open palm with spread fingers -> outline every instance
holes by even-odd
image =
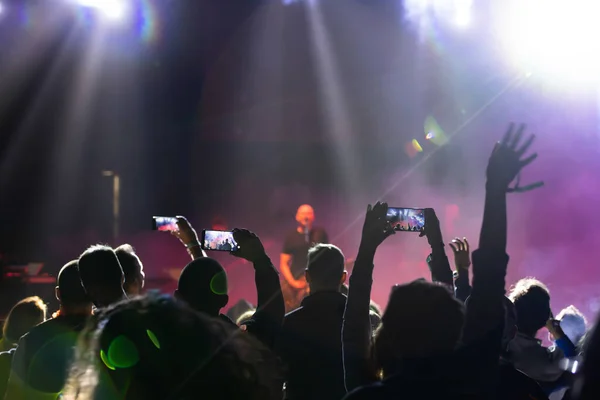
[[[462,239],[456,238],[448,245],[452,248],[454,255],[455,261],[455,265],[457,269],[464,269],[468,268],[471,264],[470,255],[470,246],[468,240],[465,238]]]
[[[543,185],[543,182],[537,182],[531,185],[524,187],[517,186],[513,188],[509,188],[509,184],[516,178],[523,168],[532,162],[538,157],[536,152],[527,157],[523,157],[535,139],[535,135],[531,135],[521,144],[526,125],[522,124],[515,130],[515,125],[511,123],[508,130],[502,140],[496,144],[488,162],[487,173],[488,184],[499,189],[503,189],[510,192],[519,191],[527,191]]]

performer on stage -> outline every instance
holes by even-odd
[[[308,288],[305,276],[308,250],[317,243],[328,243],[327,233],[321,228],[313,227],[315,217],[313,208],[310,205],[306,204],[299,207],[296,214],[297,227],[286,235],[280,260],[280,269],[282,277],[282,288],[287,312],[299,307],[302,300],[308,293]]]

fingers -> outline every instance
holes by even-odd
[[[388,206],[386,202],[377,202],[375,206],[373,211],[375,211],[377,217],[385,217],[387,213]]]
[[[538,155],[539,154],[535,153],[533,154],[520,162],[520,168],[523,168],[535,160],[538,156]]]
[[[500,145],[508,146],[511,141],[513,133],[514,127],[514,123],[510,123],[508,129],[500,143],[502,144]]]
[[[464,236],[462,240],[458,238],[453,239],[451,243],[449,243],[449,245],[453,250],[455,252],[469,252],[470,250],[470,246],[467,239]]]
[[[520,188],[520,190],[524,191],[528,191],[536,189],[545,185],[543,181],[539,181],[532,184],[530,184]]]
[[[379,202],[379,201],[372,206],[369,203],[367,210],[367,214],[371,216],[375,219],[385,218],[387,214],[388,206],[389,205],[385,202]]]
[[[525,130],[526,126],[526,124],[521,124],[517,130],[516,134],[514,136],[508,144],[507,144],[510,149],[515,150],[521,139],[522,135]]]
[[[517,154],[520,156],[522,156],[529,148],[534,141],[536,137],[535,135],[531,135],[519,150],[517,150]]]
[[[456,238],[452,240],[452,244],[454,244],[458,250],[459,251],[464,251],[464,245],[460,239],[458,238]]]

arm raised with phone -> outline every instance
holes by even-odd
[[[373,279],[374,259],[377,248],[390,236],[395,233],[395,229],[386,217],[388,208],[386,203],[377,202],[374,206],[368,205],[361,240],[352,275],[349,280],[349,286],[347,300],[343,320],[342,336],[345,383],[348,392],[358,387],[372,382],[375,378],[375,371],[371,369],[370,354],[371,333],[369,312],[370,298]]]
[[[256,312],[245,324],[247,331],[253,334],[272,349],[282,324],[285,312],[283,297],[278,274],[257,235],[245,229],[234,229],[232,233],[237,246],[236,250],[232,251],[232,255],[246,260],[252,263],[255,271],[255,282],[258,301]]]

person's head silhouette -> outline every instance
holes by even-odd
[[[447,356],[454,351],[460,339],[464,320],[464,305],[444,286],[419,280],[407,284],[395,286],[392,290],[388,305],[382,318],[381,326],[377,332],[374,344],[374,353],[376,361],[386,377],[394,373],[396,368],[404,363],[400,361],[426,359]]]
[[[78,266],[81,282],[88,295],[96,307],[105,307],[126,298],[123,286],[125,280],[122,268],[115,252],[111,247],[100,245],[95,245],[86,250],[80,257],[78,261]]]
[[[145,274],[143,270],[143,266],[140,259],[135,252],[132,246],[128,244],[125,244],[118,247],[115,251],[123,271],[125,279],[124,288],[128,296],[135,296],[141,294],[145,283]]]
[[[345,270],[345,258],[342,252],[338,247],[328,244],[318,244],[310,249],[308,253],[308,261],[306,271],[306,278],[312,293],[319,291],[341,291],[341,285],[345,282],[347,273]]]
[[[551,316],[550,301],[550,295],[548,289],[543,283],[536,279],[532,278],[524,278],[517,282],[508,297],[514,303],[517,315],[517,324],[519,332],[531,336],[535,336],[538,330],[544,327]]]
[[[222,308],[226,306],[228,302],[228,289],[227,274],[219,262],[210,258],[198,258],[190,263],[182,270],[174,296],[178,299],[183,301],[195,310],[203,312],[213,316],[217,316]]]

